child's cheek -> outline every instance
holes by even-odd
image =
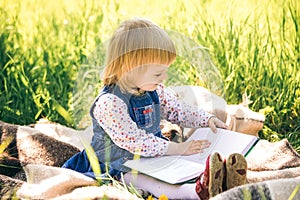
[[[145,85],[142,87],[141,88],[142,90],[149,91],[153,91],[157,89],[157,84],[148,84],[150,85]]]

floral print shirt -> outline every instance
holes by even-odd
[[[133,121],[128,113],[128,109],[124,101],[113,94],[105,94],[100,97],[96,103],[96,106],[93,112],[94,115],[100,125],[110,137],[115,144],[124,149],[132,153],[147,157],[151,157],[163,155],[167,152],[169,142],[161,138],[157,137],[152,134],[147,134],[145,130],[139,129],[135,122]],[[177,124],[183,127],[193,128],[202,127],[207,127],[209,119],[212,115],[199,108],[189,105],[177,99],[173,92],[169,90],[161,83],[156,90],[159,96],[161,111],[161,118]]]

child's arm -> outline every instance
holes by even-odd
[[[180,126],[190,128],[207,127],[209,126],[216,133],[216,127],[227,128],[226,124],[224,123],[213,115],[195,106],[190,105],[178,99],[174,94],[174,93],[166,89],[164,85],[160,84],[157,90],[160,99],[161,105],[161,112],[162,118],[167,120],[173,123],[179,124]]]
[[[207,148],[210,144],[207,140],[191,141],[192,142],[178,143],[170,142],[155,136],[152,134],[148,134],[143,130],[139,129],[136,124],[127,113],[127,107],[125,103],[120,99],[116,96],[111,94],[107,94],[100,97],[96,103],[96,106],[93,112],[94,115],[100,125],[107,133],[115,144],[124,149],[125,149],[134,154],[138,154],[147,157],[151,157],[163,155],[189,155],[193,154],[200,153],[202,149]]]
[[[99,124],[105,131],[110,137],[115,144],[124,149],[134,154],[138,154],[147,157],[151,157],[156,156],[163,155],[167,152],[168,146],[168,141],[161,138],[157,137],[152,134],[148,134],[143,130],[138,128],[137,124],[132,120],[128,113],[128,109],[126,105],[123,100],[112,94],[105,94],[100,97],[96,103],[93,113]]]
[[[190,155],[200,153],[202,153],[204,149],[209,147],[212,144],[207,140],[193,140],[195,141],[185,142],[181,143],[169,142],[168,149],[165,155]]]

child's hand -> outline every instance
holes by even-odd
[[[223,122],[216,117],[211,117],[208,122],[208,125],[215,134],[217,131],[217,127],[225,129],[228,129],[228,126]]]
[[[180,143],[170,142],[168,148],[168,150],[165,155],[190,155],[194,154],[201,153],[205,150],[204,149],[208,148],[211,144],[212,143],[207,140],[192,140],[192,141]]]
[[[211,144],[212,143],[207,140],[193,140],[189,142],[185,142],[181,144],[185,144],[187,148],[182,152],[184,156],[185,155],[189,155],[203,153],[204,149],[208,148]]]

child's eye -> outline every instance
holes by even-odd
[[[162,75],[161,73],[159,74],[155,74],[156,77],[158,77]]]

